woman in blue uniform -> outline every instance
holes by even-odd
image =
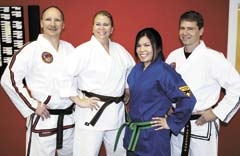
[[[129,121],[123,125],[126,126],[126,130],[124,138],[124,147],[128,150],[127,155],[130,156],[170,156],[170,133],[178,134],[180,131],[188,121],[190,117],[196,101],[194,96],[179,74],[177,74],[173,68],[165,63],[162,50],[162,40],[160,34],[154,28],[146,28],[137,33],[135,44],[135,56],[139,59],[139,63],[135,65],[128,77],[128,81],[130,92]],[[173,103],[175,107],[169,116],[168,113]]]

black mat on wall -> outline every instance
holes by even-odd
[[[40,7],[37,5],[29,5],[28,8],[28,14],[29,30],[29,41],[33,41],[37,39],[38,35],[40,32]]]

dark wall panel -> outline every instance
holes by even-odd
[[[33,41],[37,39],[37,37],[40,32],[40,6],[38,5],[29,5],[28,8],[28,14],[29,30],[29,41]]]

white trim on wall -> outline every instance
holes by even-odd
[[[229,12],[228,29],[228,37],[227,54],[227,58],[235,67],[236,63],[236,57],[237,35],[237,27],[238,13],[238,9],[240,6],[240,0],[229,0]]]

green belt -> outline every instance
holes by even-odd
[[[146,129],[151,128],[151,124],[152,125],[150,121],[146,121],[148,122],[126,122],[123,124],[122,124],[117,133],[117,134],[114,147],[114,151],[115,151],[119,140],[120,135],[124,127],[127,126],[133,131],[132,134],[130,142],[128,148],[129,151],[135,151],[136,145],[138,141],[141,128],[142,129]]]

